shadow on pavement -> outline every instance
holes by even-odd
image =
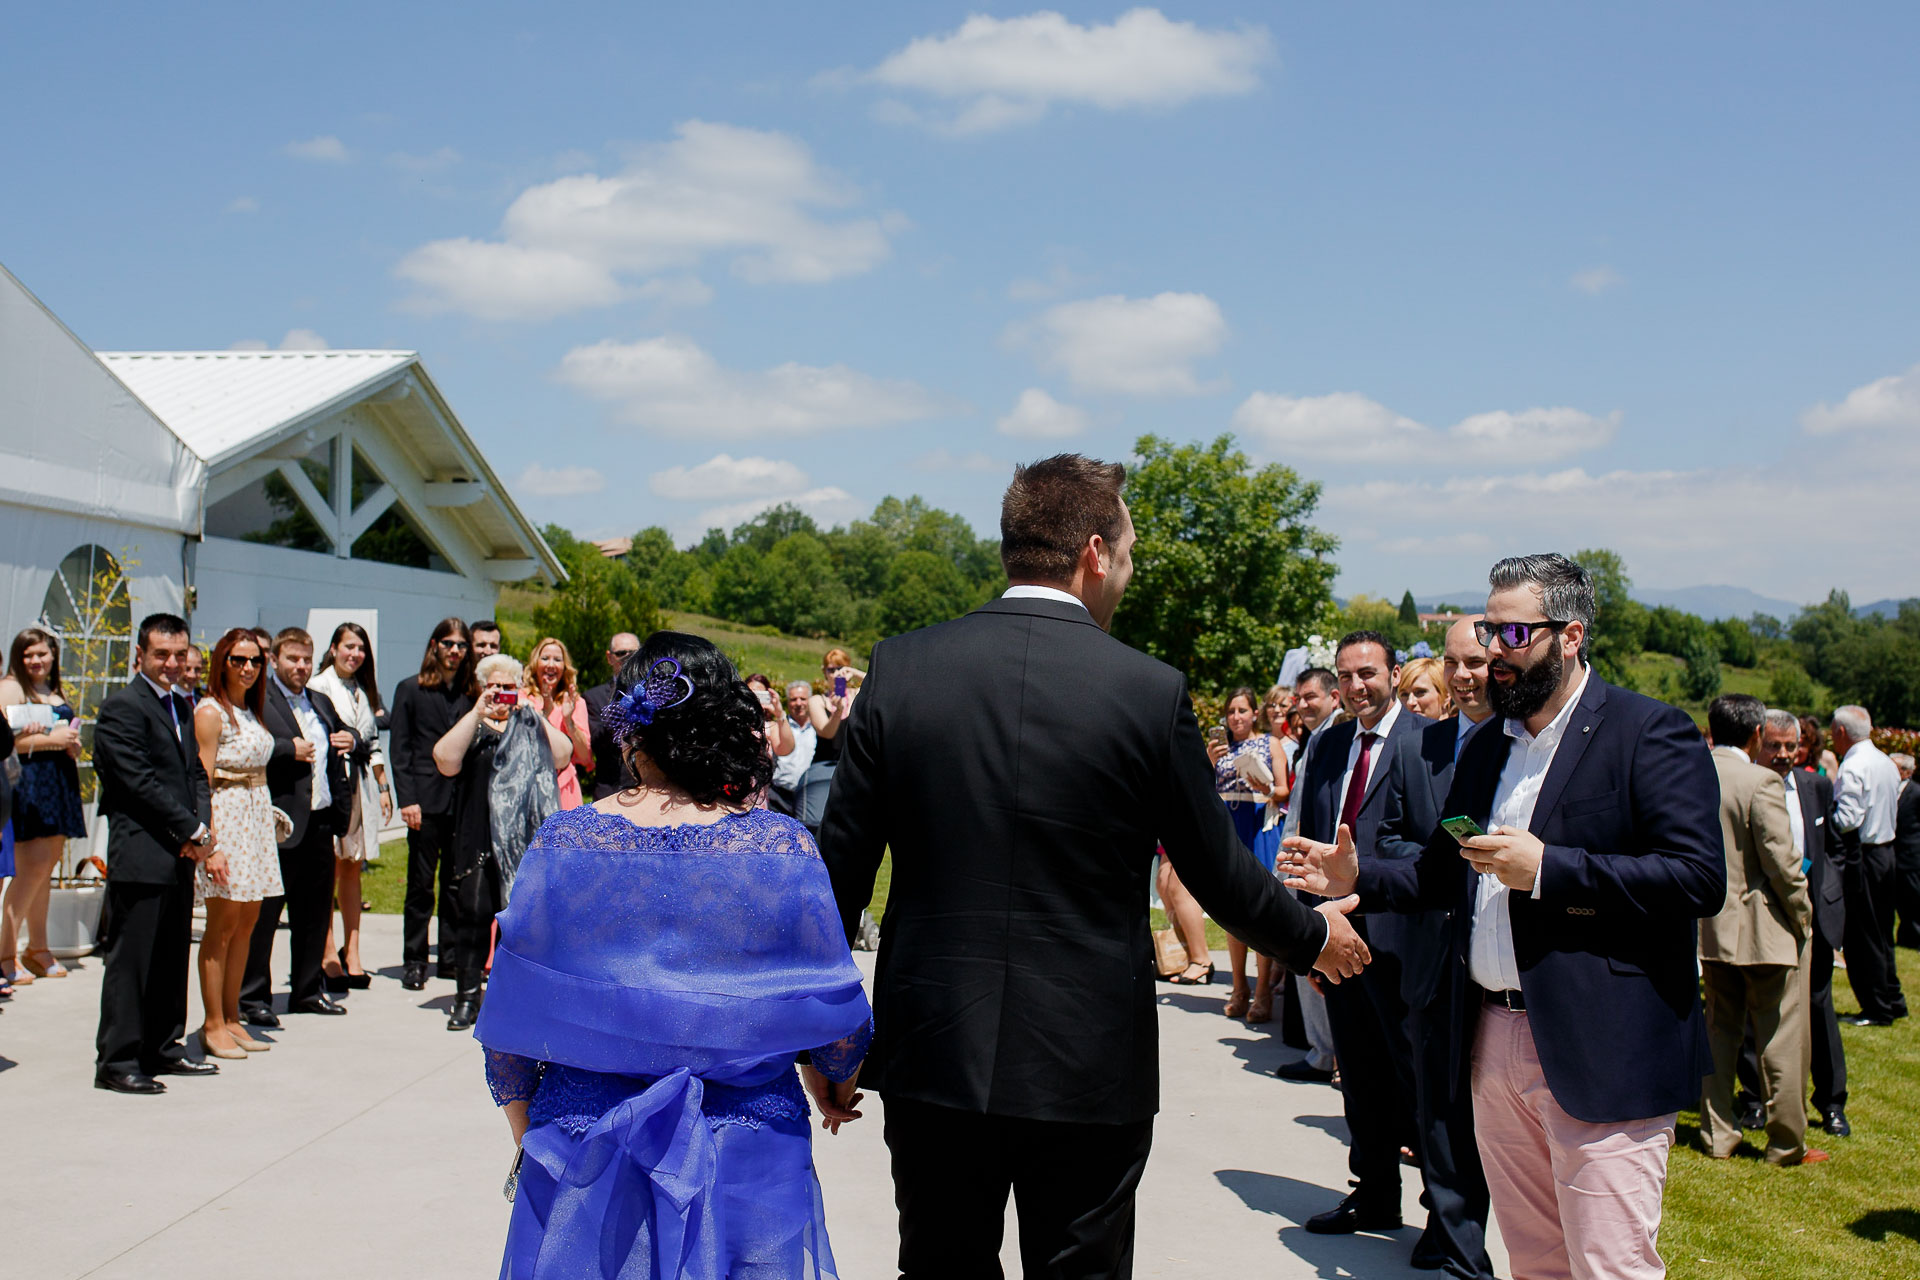
[[[1280,1228],[1276,1236],[1287,1251],[1315,1268],[1319,1276],[1329,1278],[1418,1276],[1410,1264],[1410,1252],[1418,1233],[1404,1227],[1393,1233],[1360,1233],[1348,1235],[1315,1235],[1297,1224]],[[1215,1177],[1250,1209],[1284,1218],[1292,1225],[1339,1204],[1340,1194],[1320,1185],[1275,1174],[1245,1170],[1215,1170]]]

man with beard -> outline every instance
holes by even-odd
[[[1514,1275],[1657,1277],[1666,1274],[1655,1244],[1677,1111],[1696,1104],[1710,1061],[1696,975],[1697,920],[1720,910],[1727,892],[1716,774],[1706,744],[1687,716],[1671,706],[1607,684],[1586,664],[1596,599],[1590,574],[1565,556],[1550,554],[1505,559],[1492,569],[1486,615],[1474,628],[1489,657],[1490,701],[1502,724],[1470,736],[1457,763],[1441,829],[1414,860],[1359,859],[1346,832],[1333,844],[1287,841],[1288,883],[1325,895],[1359,890],[1363,911],[1451,909],[1448,975],[1456,1005],[1451,1058],[1455,1088],[1470,1087],[1480,1152]]]

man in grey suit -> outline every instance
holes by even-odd
[[[1808,1068],[1806,947],[1811,927],[1811,909],[1801,858],[1794,844],[1783,784],[1777,774],[1756,764],[1765,716],[1764,704],[1750,695],[1722,695],[1709,708],[1709,734],[1720,791],[1719,814],[1727,866],[1727,894],[1720,912],[1700,924],[1700,948],[1706,1016],[1715,1069],[1705,1087],[1701,1136],[1710,1156],[1728,1159],[1741,1142],[1742,1130],[1734,1109],[1736,1063],[1747,1022],[1754,1025],[1766,1116],[1768,1163],[1786,1165],[1825,1161],[1827,1153],[1806,1148],[1805,1084]]]

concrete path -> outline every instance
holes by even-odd
[[[418,994],[399,988],[399,918],[368,916],[366,956],[381,972],[371,989],[351,994],[349,1017],[288,1016],[271,1052],[223,1066],[217,1079],[170,1079],[166,1097],[130,1098],[92,1089],[92,1045],[97,1016],[99,961],[75,961],[72,977],[22,988],[0,1017],[0,1138],[9,1189],[0,1202],[0,1274],[46,1278],[194,1280],[261,1268],[282,1280],[347,1276],[476,1277],[497,1275],[508,1207],[499,1195],[512,1148],[486,1093],[477,1044],[443,1029],[453,984],[436,980]],[[1405,1229],[1387,1236],[1318,1237],[1297,1225],[1344,1195],[1347,1175],[1339,1094],[1327,1087],[1278,1082],[1270,1070],[1294,1054],[1267,1032],[1220,1016],[1224,988],[1161,988],[1163,1107],[1141,1196],[1136,1274],[1143,1277],[1414,1277],[1405,1261],[1421,1221],[1418,1174],[1408,1169]],[[891,1278],[896,1237],[878,1101],[869,1098],[863,1122],[814,1140],[835,1252],[846,1280]],[[1020,1275],[1011,1213],[1004,1252],[1009,1277]],[[284,930],[274,972],[284,977]]]

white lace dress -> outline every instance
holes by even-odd
[[[232,785],[218,777],[212,778],[212,830],[219,850],[226,854],[227,884],[212,884],[203,863],[196,878],[197,897],[255,902],[284,893],[270,795],[262,772],[258,785]],[[215,757],[216,774],[237,775],[264,770],[273,750],[273,737],[246,708],[238,707],[225,714]]]

